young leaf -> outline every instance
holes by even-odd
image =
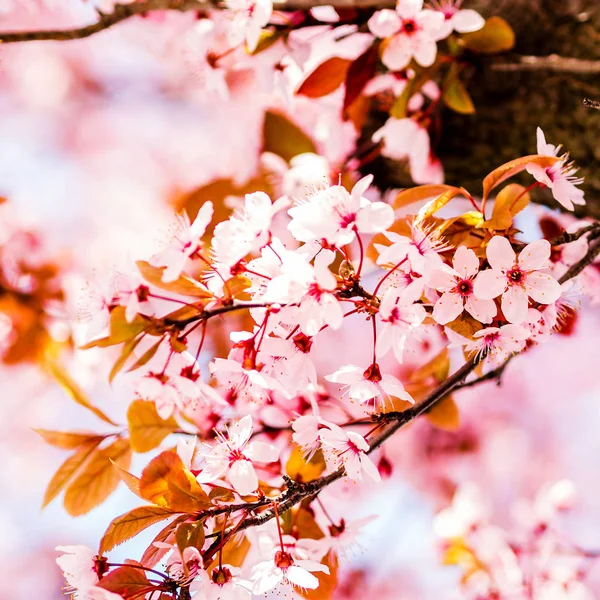
[[[54,360],[47,358],[45,365],[50,373],[76,403],[88,409],[99,418],[110,425],[117,425],[99,409],[93,406],[82,390],[63,368]]]
[[[71,450],[92,442],[98,443],[103,440],[103,436],[92,433],[62,432],[34,428],[34,431],[40,435],[47,443],[58,448]]]
[[[441,194],[436,198],[430,201],[419,210],[417,220],[423,220],[430,217],[443,207],[456,196],[461,195],[468,197],[468,192],[463,188],[459,188],[448,185],[448,189]]]
[[[149,582],[143,570],[129,566],[123,566],[111,571],[107,574],[98,582],[97,586],[120,595],[126,600],[143,597],[147,594],[156,590],[156,586]]]
[[[393,208],[396,210],[420,201],[431,199],[439,196],[445,192],[456,188],[452,186],[441,184],[429,184],[427,185],[422,185],[400,191],[392,203]]]
[[[509,184],[500,191],[496,197],[492,212],[492,219],[485,221],[482,225],[483,228],[499,230],[511,228],[514,216],[525,208],[528,204],[530,200],[530,196],[525,187],[518,184]]]
[[[317,589],[313,590],[307,590],[303,591],[295,588],[303,597],[309,600],[332,600],[337,584],[337,580],[338,562],[337,555],[329,553],[320,562],[327,566],[330,572],[329,574],[317,571],[313,574],[319,579],[319,585]]]
[[[164,340],[164,338],[161,338],[153,345],[129,368],[127,372],[131,372],[147,364],[154,356],[157,352],[161,344]]]
[[[458,409],[452,397],[450,396],[435,404],[425,415],[428,421],[438,428],[448,431],[457,431],[460,426],[460,417]]]
[[[376,41],[362,54],[350,64],[346,74],[345,83],[345,93],[343,105],[343,113],[346,114],[347,109],[351,106],[360,95],[366,85],[375,73],[378,57],[378,44]]]
[[[195,512],[210,507],[211,503],[207,495],[202,489],[191,472],[187,470],[178,454],[172,451],[165,451],[153,459],[144,470],[140,479],[140,492],[143,498],[157,505],[180,512]]]
[[[118,474],[120,478],[132,492],[137,496],[141,498],[139,487],[140,483],[140,479],[131,473],[127,470],[119,466],[118,464],[111,460],[113,466]]]
[[[329,94],[336,90],[345,80],[349,68],[352,61],[338,57],[333,57],[328,59],[320,65],[303,81],[296,93],[311,98],[318,98]]]
[[[170,434],[178,429],[178,425],[174,418],[170,417],[169,419],[165,420],[160,417],[157,412],[155,402],[140,400],[135,400],[130,405],[127,413],[127,417],[131,446],[135,452],[146,452],[155,448]]]
[[[526,169],[528,164],[533,163],[544,168],[550,167],[558,161],[558,157],[552,156],[530,155],[510,161],[497,168],[485,177],[483,181],[483,199],[487,198],[490,192],[502,182],[511,177]]]
[[[177,526],[188,519],[189,515],[185,514],[176,518],[158,533],[151,544],[145,551],[140,561],[143,566],[152,567],[158,563],[161,559],[169,550],[155,546],[153,542],[158,542],[167,543],[167,541],[171,542],[170,538],[172,537]]]
[[[43,507],[47,506],[64,488],[77,473],[88,459],[99,444],[100,440],[92,442],[89,442],[80,447],[79,450],[72,455],[61,465],[52,478],[46,490],[42,506]]]
[[[286,474],[291,478],[299,482],[307,482],[318,478],[324,472],[326,465],[322,452],[319,450],[311,457],[310,462],[306,460],[300,446],[295,445],[286,465]]]
[[[132,538],[145,529],[161,521],[172,517],[175,513],[167,509],[155,506],[143,506],[132,510],[114,519],[109,525],[101,540],[99,548],[99,554],[102,555],[111,550],[116,546]]]
[[[131,451],[128,439],[119,438],[107,447],[95,451],[83,468],[82,471],[66,490],[64,501],[65,510],[72,516],[79,516],[85,514],[105,500],[114,490],[120,482],[120,477],[113,467],[112,460],[124,468],[128,468],[131,458]]]
[[[222,562],[235,567],[241,567],[251,547],[251,543],[245,535],[238,540],[238,536],[234,537],[229,541],[225,545],[222,552]],[[218,564],[218,558],[217,556],[207,570],[209,571]],[[220,533],[220,528],[218,530]]]
[[[270,152],[279,156],[283,159],[288,162],[295,156],[304,153],[316,153],[316,146],[312,139],[301,129],[296,125],[290,121],[288,117],[278,112],[270,111],[266,111],[263,126],[263,152]]]
[[[110,313],[110,333],[108,337],[98,339],[81,346],[81,349],[87,349],[95,347],[107,347],[120,344],[128,341],[134,338],[141,333],[147,328],[150,321],[139,314],[134,317],[133,321],[129,322],[126,318],[124,306],[115,306]]]
[[[503,19],[497,16],[493,16],[487,20],[483,28],[477,31],[468,33],[462,35],[462,39],[466,48],[479,54],[496,54],[509,51],[514,47],[515,41],[515,35],[510,25]]]
[[[149,283],[158,288],[177,294],[199,298],[210,298],[213,296],[204,285],[185,274],[181,274],[179,278],[175,281],[166,283],[162,281],[162,274],[166,267],[156,267],[145,261],[139,260],[136,264],[143,278]]]
[[[175,535],[175,541],[181,553],[188,547],[194,547],[201,551],[205,541],[204,522],[202,521],[197,521],[195,522],[188,522],[180,524],[177,529]]]
[[[457,78],[455,78],[445,87],[442,99],[449,108],[460,114],[475,114],[475,107],[467,90],[462,82]]]
[[[110,372],[109,377],[109,383],[112,383],[116,376],[124,366],[126,362],[133,352],[141,340],[143,336],[139,336],[141,337],[134,338],[125,343],[123,347],[120,355],[114,364]]]

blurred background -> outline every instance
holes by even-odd
[[[260,174],[261,151],[274,142],[265,139],[264,114],[268,107],[294,116],[332,164],[344,157],[356,139],[353,129],[335,117],[335,99],[323,98],[315,107],[291,105],[262,82],[259,66],[229,73],[230,96],[227,100],[207,93],[193,36],[194,15],[170,14],[138,18],[85,40],[66,43],[32,43],[0,47],[0,193],[11,205],[1,214],[0,237],[16,225],[37,235],[44,254],[70,271],[65,285],[74,292],[71,309],[76,312],[78,292],[98,273],[148,254],[168,227],[174,211],[186,205],[192,213],[212,192],[222,197],[241,195]],[[586,306],[569,329],[509,365],[499,389],[493,382],[456,395],[463,419],[457,432],[442,432],[427,422],[416,423],[388,453],[394,470],[384,484],[351,508],[357,518],[377,514],[343,568],[345,576],[337,598],[445,599],[453,597],[460,575],[458,568],[440,565],[440,549],[430,522],[448,494],[447,488],[473,476],[494,504],[491,508],[500,525],[512,521],[507,509],[516,498],[531,499],[542,484],[566,477],[573,480],[579,492],[576,509],[564,524],[581,546],[600,551],[600,435],[600,375],[598,371],[599,308]],[[46,485],[66,454],[45,444],[32,429],[98,429],[99,421],[71,401],[49,375],[29,363],[0,366],[0,600],[54,600],[62,597],[63,577],[54,563],[57,544],[96,544],[110,519],[136,505],[137,500],[123,485],[104,505],[79,518],[68,517],[58,500],[40,511]],[[558,127],[568,139],[553,134],[550,140],[567,144],[578,134],[573,153],[589,173],[598,173],[597,116],[581,116],[578,96],[559,96],[574,111],[562,113],[555,96],[548,112],[530,111],[521,128],[503,140],[488,129],[503,157],[486,152],[484,160],[495,164],[534,150],[534,116],[550,129]],[[0,29],[49,28],[94,20],[93,6],[74,0],[38,5],[0,0]],[[106,384],[111,357],[95,351],[74,352],[72,374],[97,406],[121,420],[128,401],[119,387]],[[487,95],[478,123],[505,101],[514,109],[514,98]],[[593,2],[570,7],[588,23],[598,23]],[[600,567],[590,570],[591,586],[600,595]],[[136,553],[130,544],[114,551],[117,559]],[[268,66],[278,59],[276,46],[261,58]],[[456,136],[447,136],[447,155],[456,155]],[[340,514],[347,510],[344,485],[339,485]],[[459,178],[461,168],[449,163],[449,183]],[[533,231],[537,215],[531,212],[522,222]],[[467,177],[478,163],[463,157]],[[355,56],[361,51],[354,41],[345,51]],[[141,456],[131,469],[135,473],[149,457]],[[351,341],[339,335],[335,343],[348,347]],[[449,133],[461,127],[457,120],[448,122]],[[515,149],[509,137],[530,150]],[[463,116],[461,135],[470,129]],[[484,121],[498,126],[498,115]],[[531,10],[545,11],[539,0]],[[279,122],[275,139],[285,131]],[[217,179],[221,187],[205,188]]]

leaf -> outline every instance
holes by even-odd
[[[430,217],[447,204],[450,200],[459,195],[469,196],[468,192],[463,188],[459,188],[448,185],[448,189],[441,194],[436,199],[431,200],[420,209],[417,216],[417,220],[423,220]]]
[[[252,545],[245,534],[240,540],[237,535],[226,543],[222,552],[222,563],[236,567],[241,567]],[[206,570],[210,572],[218,563],[218,557],[216,557]],[[221,531],[220,527],[214,533]]]
[[[352,61],[338,57],[333,57],[328,59],[320,65],[305,79],[296,92],[297,95],[303,95],[312,98],[317,98],[328,95],[333,92],[346,80],[346,76]]]
[[[449,83],[445,87],[442,98],[446,106],[458,113],[463,114],[475,114],[475,107],[467,90],[463,83],[457,78],[455,78]]]
[[[107,416],[99,409],[93,406],[82,390],[63,368],[56,361],[47,358],[45,365],[48,370],[58,383],[69,395],[76,403],[86,408],[106,423],[116,426],[116,423]]]
[[[158,563],[161,559],[170,550],[167,548],[161,548],[154,545],[155,542],[167,543],[173,534],[178,524],[183,522],[189,518],[189,515],[185,514],[176,518],[158,533],[151,544],[145,551],[141,559],[141,564],[147,567],[152,567]]]
[[[482,227],[489,229],[498,230],[507,229],[512,226],[514,215],[523,210],[528,204],[530,200],[530,196],[527,190],[524,186],[517,184],[509,184],[500,191],[495,200],[492,212],[492,218],[483,223]]]
[[[52,478],[46,490],[42,506],[43,507],[47,506],[64,488],[68,483],[76,474],[87,460],[100,442],[91,442],[81,447],[77,452],[72,455],[61,465]]]
[[[390,116],[399,119],[405,118],[408,113],[408,104],[413,95],[419,92],[425,83],[430,80],[435,79],[437,72],[442,64],[442,60],[438,57],[432,66],[427,68],[416,66],[415,70],[416,74],[413,78],[408,80],[402,94],[396,100],[390,110]],[[380,49],[384,49],[385,42],[380,45]]]
[[[460,421],[459,410],[452,397],[453,396],[448,396],[433,406],[425,415],[428,421],[437,427],[444,430],[451,431],[457,431],[460,426]]]
[[[200,282],[193,279],[185,274],[181,274],[179,278],[175,281],[166,283],[162,281],[163,272],[167,267],[156,267],[145,261],[139,260],[136,264],[142,276],[147,282],[160,289],[166,290],[173,293],[200,298],[212,298],[213,296],[209,290]]]
[[[178,526],[175,535],[176,544],[182,555],[185,548],[190,547],[196,548],[201,551],[205,541],[204,522],[202,521],[197,521],[192,523],[183,523]]]
[[[93,442],[97,444],[101,442],[104,438],[103,436],[93,433],[61,432],[34,428],[33,430],[37,433],[49,444],[58,448],[65,449],[74,449],[89,443]]]
[[[430,199],[436,197],[438,197],[445,192],[455,188],[452,186],[441,184],[430,184],[428,185],[423,185],[403,190],[398,193],[392,203],[394,210],[408,206],[417,202]]]
[[[99,554],[102,555],[111,550],[115,547],[132,538],[142,531],[158,522],[172,517],[175,513],[167,509],[155,506],[143,506],[134,509],[114,519],[109,525],[101,540],[99,548]]]
[[[155,448],[170,434],[177,430],[179,426],[176,420],[171,417],[165,420],[160,417],[157,412],[155,403],[150,401],[140,400],[135,400],[130,404],[127,414],[127,419],[130,436],[131,448],[136,452],[146,452]]]
[[[128,439],[119,438],[107,447],[95,451],[92,455],[82,471],[66,490],[64,501],[65,510],[72,516],[79,516],[85,514],[103,502],[114,490],[120,482],[120,477],[113,467],[112,460],[124,468],[128,468],[131,460],[131,450]]]
[[[115,593],[121,595],[125,600],[130,599],[143,597],[145,594],[156,590],[156,586],[150,583],[145,574],[144,570],[128,566],[123,566],[111,571],[107,574],[96,584],[97,586]]]
[[[293,514],[290,532],[293,535],[297,534],[297,538],[322,539],[324,536],[323,532],[315,518],[313,511],[300,506]]]
[[[320,561],[330,569],[330,575],[319,571],[313,573],[319,580],[319,585],[317,589],[311,590],[301,590],[298,588],[294,588],[300,595],[309,600],[332,600],[337,584],[338,560],[337,555],[329,553]]]
[[[483,28],[475,32],[467,33],[462,35],[462,40],[466,48],[474,52],[481,54],[496,54],[509,51],[515,46],[515,35],[513,29],[502,17],[494,16],[487,20]]]
[[[234,501],[235,497],[231,490],[220,486],[216,486],[211,488],[209,494],[210,500],[214,502],[216,500],[225,503]]]
[[[263,146],[262,151],[274,153],[288,162],[295,156],[304,153],[316,153],[316,145],[306,133],[281,113],[270,110],[266,111],[263,126]]]
[[[556,163],[560,158],[552,156],[530,155],[507,162],[502,165],[486,176],[483,181],[483,199],[487,198],[490,192],[502,182],[524,170],[528,164],[533,163],[545,168],[549,167]]]
[[[159,506],[182,512],[196,512],[210,507],[211,503],[207,495],[202,489],[191,472],[187,470],[178,454],[172,451],[165,451],[153,459],[144,470],[140,479],[140,492],[143,498]]]
[[[111,460],[113,466],[117,472],[120,478],[126,485],[136,496],[141,497],[139,489],[139,478],[134,475]]]
[[[311,457],[310,461],[307,461],[300,446],[295,445],[286,465],[286,474],[291,478],[299,482],[307,482],[318,478],[323,473],[326,468],[324,457],[320,449]]]
[[[245,294],[245,290],[251,287],[252,283],[250,279],[243,275],[235,275],[235,276],[227,280],[224,284],[223,288],[225,293],[225,297],[231,299],[247,300],[250,298]]]
[[[284,33],[282,31],[272,30],[263,29],[260,33],[259,39],[256,48],[248,54],[256,55],[271,47],[271,46],[284,37]]]
[[[129,373],[143,366],[149,362],[155,355],[164,339],[165,338],[161,338],[145,352],[142,355],[128,370]]]
[[[121,353],[119,357],[115,362],[110,372],[109,377],[109,383],[112,383],[116,376],[124,366],[126,362],[133,352],[141,340],[143,336],[141,336],[136,338],[132,339],[125,343],[122,349]]]
[[[483,325],[468,314],[464,313],[453,321],[447,324],[446,326],[455,332],[464,337],[469,339],[473,339],[473,334],[482,329]]]
[[[430,377],[434,377],[438,383],[447,379],[449,372],[449,365],[450,367],[448,352],[447,348],[445,348],[441,351],[429,361],[413,372],[410,378],[411,382],[416,382],[428,379]]]
[[[357,100],[366,85],[375,73],[378,59],[378,43],[376,42],[368,47],[366,51],[353,61],[352,61],[347,70],[345,81],[345,93],[343,105],[343,114],[346,114],[347,109]]]
[[[110,313],[110,332],[109,336],[92,341],[82,346],[81,349],[87,349],[95,347],[107,347],[120,344],[128,341],[136,337],[146,329],[150,322],[141,315],[136,315],[132,322],[128,322],[125,315],[125,307],[119,305],[113,308]]]

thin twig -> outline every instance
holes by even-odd
[[[584,98],[583,100],[583,104],[584,106],[598,110],[600,110],[600,101],[588,98]]]
[[[553,54],[546,56],[520,56],[491,63],[490,68],[494,71],[514,72],[531,71],[548,71],[561,73],[582,74],[600,74],[600,61],[561,56]]]

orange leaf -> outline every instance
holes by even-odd
[[[500,17],[495,16],[488,19],[483,28],[475,32],[467,33],[462,35],[462,40],[467,48],[472,51],[481,54],[496,54],[509,51],[514,47],[515,41],[515,36],[514,32],[508,23]]]
[[[34,428],[34,431],[40,435],[47,443],[61,449],[74,449],[91,442],[99,443],[104,437],[93,433],[69,432],[60,432]]]
[[[151,461],[142,473],[140,481],[140,492],[143,498],[159,506],[171,509],[180,512],[196,512],[211,506],[211,502],[190,471],[186,469],[181,459],[177,453],[172,451],[165,451]]]
[[[438,403],[425,414],[426,418],[435,426],[441,429],[449,431],[455,431],[459,429],[460,425],[460,417],[458,408],[451,396],[449,396]]]
[[[295,94],[302,95],[312,98],[318,98],[329,94],[336,90],[345,81],[347,73],[352,61],[338,57],[332,57],[327,60],[316,68],[302,83]]]
[[[322,572],[314,572],[314,574],[319,580],[319,585],[317,589],[313,590],[302,591],[297,588],[296,589],[303,597],[309,600],[331,600],[336,589],[337,583],[338,560],[335,554],[328,553],[322,560],[321,563],[327,566],[330,571],[330,575]]]
[[[120,482],[120,477],[113,467],[112,460],[124,468],[128,468],[131,458],[131,451],[128,439],[119,438],[107,447],[95,451],[76,479],[70,484],[65,493],[64,504],[66,510],[72,516],[77,516],[85,514],[103,502],[114,490]]]
[[[61,465],[52,478],[46,490],[42,507],[47,506],[64,488],[67,484],[76,474],[87,460],[101,441],[90,442],[82,446]]]
[[[189,515],[186,514],[176,518],[157,534],[150,545],[145,551],[141,559],[141,564],[147,567],[152,567],[158,563],[161,559],[170,550],[167,548],[161,548],[154,545],[154,542],[172,543],[173,542],[170,538],[174,537],[174,531],[178,525],[188,519]]]
[[[392,205],[395,210],[415,203],[421,201],[430,199],[438,196],[447,191],[455,188],[452,186],[440,184],[428,184],[406,189],[399,192],[392,203]]]
[[[318,478],[323,473],[326,468],[326,464],[321,450],[319,450],[311,457],[310,461],[307,461],[300,446],[294,445],[290,456],[286,465],[286,474],[295,481],[302,482],[307,482]]]
[[[112,465],[115,469],[118,474],[120,478],[133,493],[137,496],[141,498],[139,489],[140,479],[134,475],[111,460]]]
[[[151,584],[146,577],[144,570],[128,566],[123,566],[111,571],[101,579],[97,586],[120,595],[126,600],[130,598],[139,598],[145,596],[145,593],[153,592],[157,589],[155,585]]]
[[[550,156],[531,155],[519,158],[504,164],[497,168],[485,177],[483,181],[483,199],[487,198],[490,192],[502,182],[524,170],[528,164],[533,163],[545,168],[550,167],[558,161],[558,157]]]
[[[431,200],[419,210],[417,220],[423,220],[430,217],[447,204],[450,200],[459,195],[464,195],[465,197],[469,197],[468,192],[463,188],[459,188],[448,185],[446,190],[436,198]]]
[[[160,289],[166,290],[176,294],[201,298],[212,298],[212,295],[204,285],[185,274],[181,274],[179,278],[175,281],[166,283],[162,281],[162,274],[166,267],[156,267],[145,261],[136,261],[139,270],[145,280]]]
[[[163,419],[158,415],[154,401],[135,400],[130,405],[127,414],[127,419],[130,436],[131,447],[136,452],[146,452],[155,448],[170,434],[178,429],[178,425],[174,418]]]
[[[100,543],[99,550],[99,554],[102,555],[111,550],[116,546],[132,538],[145,529],[161,521],[172,517],[175,513],[169,510],[156,506],[143,506],[132,510],[114,519],[109,525]]]

